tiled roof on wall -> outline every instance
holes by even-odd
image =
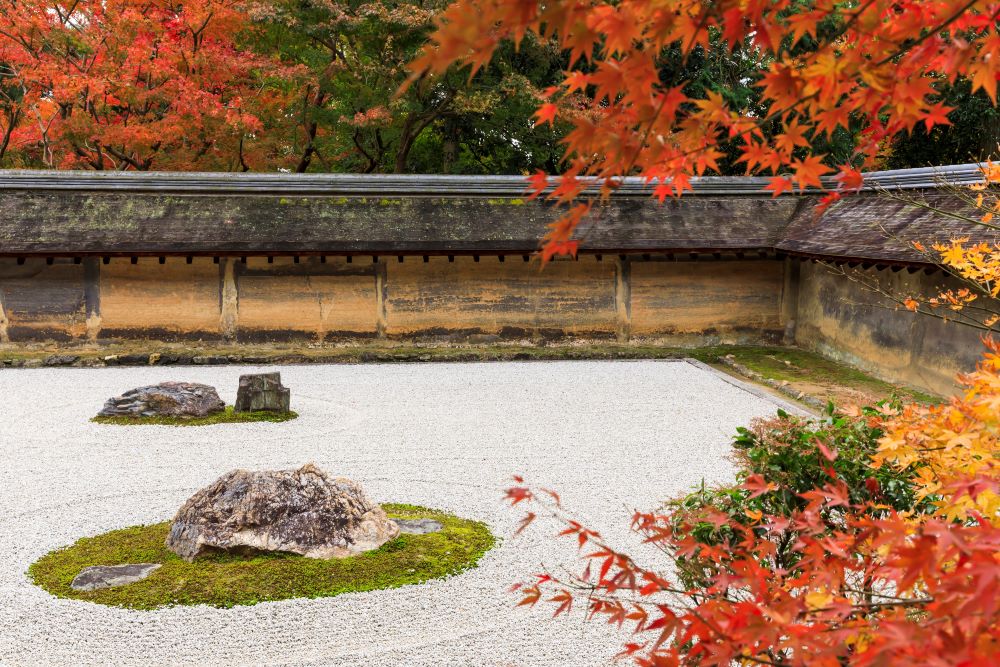
[[[171,254],[397,254],[526,253],[534,250],[547,227],[562,211],[545,202],[526,200],[523,176],[316,175],[223,173],[64,172],[0,170],[0,256]],[[774,251],[807,256],[858,259],[921,264],[928,260],[912,248],[911,240],[929,242],[964,236],[993,240],[993,231],[897,201],[889,193],[925,195],[943,210],[954,210],[962,204],[935,190],[942,181],[963,185],[979,180],[976,164],[867,173],[864,193],[846,196],[819,216],[815,209],[818,193],[770,197],[763,189],[767,178],[710,177],[694,180],[694,192],[662,204],[650,198],[650,187],[639,179],[626,179],[614,197],[600,204],[581,234],[583,252],[659,252]]]

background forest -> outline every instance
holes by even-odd
[[[560,83],[570,55],[530,33],[517,48],[505,42],[470,80],[468,67],[421,78],[397,95],[411,71],[405,66],[418,55],[433,30],[435,17],[451,3],[443,0],[0,0],[0,168],[22,168],[400,173],[524,174],[539,170],[560,173],[564,139],[574,114],[586,114],[592,85],[563,100],[557,122],[536,126],[535,114],[546,88]],[[936,93],[951,110],[949,125],[924,126],[885,142],[879,161],[885,169],[978,161],[995,151],[1000,137],[1000,114],[982,90],[972,93],[968,80],[942,81]],[[697,99],[712,91],[739,109],[763,108],[758,83],[768,57],[748,41],[734,50],[697,48],[684,55],[675,46],[663,50],[659,74],[664,85],[684,85],[684,94]],[[857,132],[840,129],[817,140],[830,166],[845,162],[854,151]],[[719,167],[723,174],[745,173],[737,146],[723,146]],[[810,49],[809,36],[794,47]],[[586,70],[588,61],[579,61],[572,67]]]

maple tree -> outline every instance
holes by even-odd
[[[886,433],[874,462],[891,468],[917,466],[914,478],[918,498],[933,500],[939,512],[950,518],[961,520],[982,519],[1000,525],[1000,498],[995,487],[974,488],[967,485],[966,480],[1000,480],[1000,342],[987,338],[987,353],[977,369],[961,379],[967,390],[964,397],[938,406],[910,405],[885,425]]]
[[[690,188],[690,178],[718,169],[721,143],[739,140],[747,173],[771,173],[769,188],[773,193],[824,186],[823,177],[836,172],[840,188],[824,197],[824,206],[862,184],[861,169],[871,166],[885,144],[900,133],[949,123],[950,108],[937,99],[939,84],[968,78],[973,92],[982,91],[995,101],[1000,70],[1000,3],[972,0],[895,1],[865,0],[858,2],[771,0],[654,0],[555,0],[458,0],[442,16],[429,44],[412,66],[415,78],[444,72],[458,63],[468,64],[474,72],[486,64],[502,39],[521,41],[528,33],[557,41],[570,55],[571,66],[559,84],[551,87],[536,116],[540,124],[560,117],[559,99],[582,90],[592,91],[590,114],[578,114],[566,139],[569,160],[566,172],[554,189],[544,173],[532,180],[534,192],[569,205],[566,215],[553,224],[544,241],[543,258],[578,250],[573,234],[593,203],[578,200],[595,182],[606,196],[622,176],[636,174],[652,182],[656,197],[678,196]],[[665,47],[689,55],[697,49],[741,50],[760,65],[761,108],[744,109],[711,89],[697,96],[683,84],[665,84],[658,65]],[[857,129],[854,155],[834,168],[813,148],[823,136],[851,128]]]
[[[982,89],[972,93],[971,82],[966,79],[958,79],[952,84],[941,84],[938,89],[940,102],[955,109],[948,114],[950,125],[936,125],[929,130],[924,125],[917,125],[912,133],[897,136],[886,149],[882,168],[889,169],[955,164],[986,161],[996,152],[1000,141],[1000,110]]]
[[[542,574],[518,586],[522,604],[554,603],[558,615],[581,603],[590,616],[633,627],[638,637],[622,650],[642,665],[769,665],[996,664],[1000,659],[1000,583],[996,414],[1000,383],[995,345],[969,381],[969,392],[946,406],[858,411],[859,422],[882,432],[876,450],[844,446],[852,428],[833,437],[787,425],[773,428],[774,451],[763,453],[769,464],[756,469],[749,458],[739,487],[705,490],[655,512],[636,512],[632,529],[670,559],[662,569],[643,565],[567,512],[556,492],[518,482],[506,494],[512,504],[531,503],[520,529],[526,529],[540,511],[553,515],[580,547],[585,565],[577,575]],[[718,169],[724,146],[737,143],[747,174],[769,173],[772,193],[828,187],[826,176],[836,173],[839,188],[823,197],[821,207],[862,186],[861,170],[870,167],[894,138],[921,125],[927,132],[950,122],[940,87],[967,80],[970,89],[996,101],[1000,64],[1000,3],[970,0],[900,1],[684,0],[459,0],[443,15],[430,44],[412,66],[416,77],[433,76],[461,62],[481,69],[503,39],[518,41],[530,34],[557,41],[570,55],[570,66],[535,114],[539,124],[565,118],[564,97],[585,92],[591,107],[570,117],[567,172],[555,183],[543,172],[531,178],[532,191],[568,206],[543,241],[542,259],[578,251],[574,232],[595,203],[590,187],[607,197],[627,174],[646,178],[658,198],[683,195],[695,177]],[[738,52],[759,64],[761,96],[754,105],[666,78],[660,65],[669,49],[688,57],[700,51]],[[936,250],[955,272],[995,296],[998,250],[956,243]],[[854,154],[836,164],[817,147],[837,131],[853,134]],[[940,294],[941,304],[966,300],[966,293]],[[977,222],[991,225],[992,210],[981,210]],[[889,496],[886,473],[903,495]]]
[[[132,0],[4,0],[0,5],[0,112],[3,116],[1,152],[15,146],[33,162],[56,168],[129,169],[248,169],[274,163],[275,148],[262,138],[268,136],[269,124],[281,122],[285,91],[274,82],[294,80],[298,72],[240,46],[239,37],[253,28],[241,2],[234,0],[149,0],[140,4]]]

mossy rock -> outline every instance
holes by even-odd
[[[284,422],[297,418],[298,414],[293,411],[285,412],[261,411],[235,412],[233,406],[226,406],[224,411],[201,417],[154,416],[144,417],[116,416],[98,416],[91,419],[95,423],[127,426],[146,425],[191,426],[202,426],[220,424],[262,422]]]
[[[99,604],[144,610],[167,606],[204,604],[222,608],[296,598],[332,597],[343,593],[395,588],[457,574],[474,566],[496,541],[485,524],[427,508],[400,504],[387,504],[382,506],[393,519],[434,519],[443,525],[442,531],[420,535],[403,534],[375,550],[344,559],[318,560],[285,553],[262,554],[250,557],[219,553],[188,563],[164,546],[170,522],[126,528],[79,540],[75,544],[52,551],[31,565],[28,572],[34,583],[57,597],[91,601]],[[157,563],[163,565],[141,582],[93,591],[76,591],[69,584],[84,567],[126,563]]]

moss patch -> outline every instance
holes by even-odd
[[[227,406],[224,411],[203,417],[183,417],[161,416],[138,417],[116,416],[111,417],[103,416],[98,416],[91,419],[94,423],[131,426],[138,425],[199,426],[235,423],[264,422],[282,422],[297,418],[298,414],[293,411],[284,413],[269,411],[235,412],[233,406]]]
[[[428,518],[442,522],[443,530],[425,535],[404,534],[373,551],[345,559],[317,560],[290,554],[268,554],[251,557],[217,554],[188,563],[164,547],[170,522],[120,529],[90,538],[82,538],[74,544],[48,553],[29,567],[29,575],[34,583],[57,597],[84,600],[106,605],[146,610],[164,606],[205,604],[223,608],[285,599],[331,597],[342,593],[394,588],[456,574],[475,566],[482,555],[494,545],[494,538],[485,524],[422,507],[387,503],[383,507],[392,518]],[[162,566],[143,581],[123,586],[93,591],[74,591],[69,584],[84,566],[159,562]]]
[[[787,384],[795,390],[814,397],[822,402],[833,401],[836,405],[859,404],[873,402],[895,396],[906,402],[939,403],[942,398],[908,387],[895,385],[875,378],[861,371],[801,349],[786,347],[748,347],[723,348],[723,354],[730,356],[738,363],[768,379]]]

